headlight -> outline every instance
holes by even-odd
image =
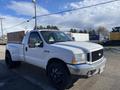
[[[72,59],[72,64],[75,64],[86,63],[86,54],[75,54],[74,57],[73,61]]]

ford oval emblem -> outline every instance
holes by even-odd
[[[99,53],[98,55],[101,56],[103,54]]]

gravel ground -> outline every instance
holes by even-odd
[[[4,60],[4,52],[5,48],[2,46],[0,46],[0,90],[27,90],[25,89],[32,90],[55,90],[52,86],[48,80],[47,75],[46,77],[45,71],[39,68],[29,64],[23,63],[20,68],[12,70],[8,70],[6,67]],[[66,90],[120,90],[120,51],[119,47],[114,49],[111,49],[111,47],[105,49],[105,56],[107,59],[106,67],[104,72],[100,75],[96,75],[92,77],[85,79],[86,78],[81,78],[77,76],[73,76],[73,86],[72,86]]]

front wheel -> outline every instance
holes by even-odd
[[[12,61],[12,60],[11,56],[9,52],[6,52],[5,59],[6,64],[8,68],[15,68],[19,66],[20,66],[21,62],[19,61]]]
[[[62,90],[63,90],[70,84],[71,80],[71,76],[67,67],[63,62],[53,62],[49,64],[48,63],[47,70],[47,74],[50,80],[57,89]]]

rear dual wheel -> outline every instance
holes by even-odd
[[[5,61],[8,68],[16,68],[20,66],[21,62],[19,61],[12,61],[12,59],[10,53],[7,51],[5,55]]]

